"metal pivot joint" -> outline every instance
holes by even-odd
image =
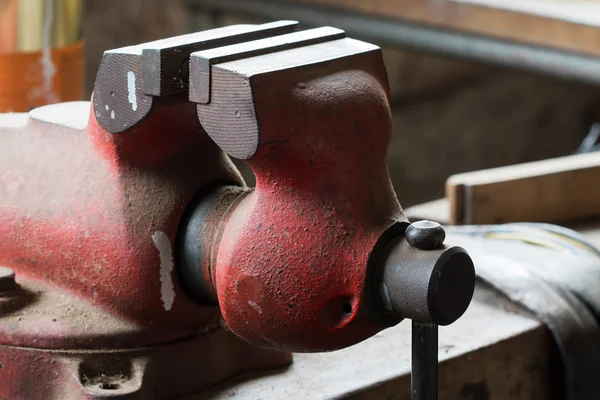
[[[389,315],[401,315],[412,319],[412,353],[411,400],[436,400],[438,389],[438,325],[449,325],[458,319],[466,310],[472,298],[475,284],[475,273],[472,261],[464,249],[455,246],[449,247],[444,245],[445,232],[442,226],[435,222],[423,220],[415,222],[407,227],[403,238],[398,238],[389,245],[390,249],[382,268],[380,286],[380,296]]]
[[[458,319],[466,310],[473,296],[475,281],[474,266],[467,252],[461,247],[444,245],[445,231],[440,224],[430,221],[418,221],[408,226],[403,236],[398,236],[390,241],[385,251],[386,256],[380,265],[374,281],[378,288],[380,309],[393,320],[398,317],[409,318],[416,322],[441,325],[449,325]]]

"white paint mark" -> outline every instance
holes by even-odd
[[[262,307],[261,307],[256,303],[252,301],[248,301],[248,304],[253,308],[260,314],[263,312]]]
[[[393,308],[391,304],[391,298],[390,300],[388,289],[385,283],[381,283],[380,286],[380,294],[383,301],[386,307],[389,311],[393,311]]]
[[[128,97],[128,101],[130,102],[132,106],[132,110],[135,111],[137,110],[136,84],[136,78],[135,74],[131,71],[130,70],[127,74]]]
[[[8,113],[0,113],[0,127],[13,128],[23,127],[23,126],[27,125],[30,116],[26,113]]]
[[[107,105],[105,105],[105,110],[108,111],[109,111],[109,106]]]
[[[43,122],[61,125],[80,130],[84,129],[87,126],[90,112],[90,101],[77,101],[75,102],[66,102],[39,107],[34,109],[29,112],[29,117],[36,120]]]
[[[172,273],[174,265],[171,244],[167,235],[161,231],[157,231],[152,234],[152,240],[159,252],[160,262],[161,299],[162,299],[165,310],[169,311],[172,307],[175,297],[175,292],[172,277]]]
[[[111,114],[111,119],[115,119],[115,112],[116,111],[112,110],[110,116]]]

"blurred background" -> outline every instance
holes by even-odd
[[[517,65],[519,61],[529,62],[527,46],[517,55],[508,53],[467,41],[472,33],[493,39],[556,48],[576,58],[589,52],[600,36],[589,20],[600,13],[594,2],[576,2],[578,6],[565,7],[566,1],[546,1],[500,2],[479,0],[474,2],[437,0],[296,0],[235,1],[231,0],[86,0],[82,17],[85,67],[84,99],[90,95],[98,65],[105,50],[233,23],[257,23],[277,19],[297,19],[306,27],[329,24],[345,29],[350,36],[379,44],[383,49],[391,86],[394,129],[388,160],[391,175],[402,204],[407,206],[443,196],[445,178],[456,173],[549,158],[573,153],[599,117],[600,89],[585,79],[569,77],[573,69],[577,75],[579,66],[553,63],[554,70],[539,71]],[[439,29],[451,29],[465,36],[452,39]],[[252,183],[251,173],[244,169],[247,179]]]

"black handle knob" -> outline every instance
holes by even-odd
[[[382,269],[379,293],[386,314],[411,319],[416,322],[443,325],[449,325],[463,315],[471,301],[474,292],[475,280],[475,272],[473,263],[466,250],[455,246],[449,247],[442,245],[445,234],[443,229],[439,224],[427,221],[420,221],[407,228],[405,237],[396,238],[388,246],[388,254]]]
[[[439,223],[426,220],[418,221],[411,224],[407,228],[405,234],[406,239],[411,246],[417,249],[424,250],[432,250],[442,246],[446,236],[445,231]]]

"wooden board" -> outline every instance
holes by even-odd
[[[454,224],[490,224],[521,221],[562,223],[600,216],[600,152],[556,158],[540,161],[455,175],[448,179],[446,189],[450,212],[449,223]]]
[[[535,45],[539,45],[592,55],[600,55],[600,14],[589,13],[590,1],[575,2],[563,1],[561,6],[558,1],[554,1],[553,7],[544,6],[542,0],[535,0],[522,1],[520,5],[513,1],[511,7],[498,7],[498,2],[493,3],[494,7],[489,6],[490,1],[480,0],[475,5],[471,2],[434,0],[278,0],[282,2],[304,3],[332,7],[431,25],[439,27]],[[587,23],[581,23],[582,15]]]
[[[579,24],[583,24],[596,26],[600,25],[600,2],[597,0],[579,0],[575,1],[569,0],[450,0],[452,1],[476,4],[489,7],[505,9],[512,11],[568,21]]]
[[[418,204],[405,209],[404,212],[407,218],[412,222],[419,220],[429,220],[437,222],[446,226],[449,222],[449,203],[446,198],[442,198],[424,203]]]
[[[560,371],[558,354],[548,330],[532,317],[520,311],[487,286],[481,284],[477,287],[474,301],[465,315],[450,327],[440,328],[440,375],[439,380],[440,400],[464,400],[507,399],[549,400],[562,398]],[[294,363],[287,369],[275,372],[269,376],[258,377],[251,375],[242,376],[199,396],[190,397],[186,400],[212,399],[265,400],[294,399],[301,400],[340,399],[381,399],[410,400],[410,323],[405,321],[395,327],[384,331],[372,338],[352,347],[331,353],[294,355]]]

